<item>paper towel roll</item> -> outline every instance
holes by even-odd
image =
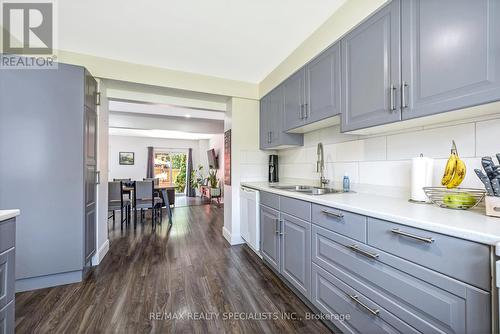
[[[421,156],[412,159],[411,174],[411,200],[418,201],[427,202],[428,199],[423,190],[423,186],[424,187],[432,186],[433,174],[433,159]]]

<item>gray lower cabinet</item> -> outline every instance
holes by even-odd
[[[287,214],[281,213],[281,231],[282,236],[281,247],[281,274],[298,290],[306,297],[310,296],[311,255],[311,223],[299,219]]]
[[[312,246],[312,262],[355,289],[365,296],[420,332],[427,333],[485,333],[490,331],[490,294],[486,291],[479,290],[451,278],[444,276],[437,272],[430,271],[418,265],[384,252],[378,249],[320,227],[313,225]],[[468,271],[474,272],[474,264],[463,264]]]
[[[380,305],[374,302],[352,287],[313,263],[312,268],[312,284],[311,299],[314,305],[324,314],[344,333],[419,333],[419,332],[393,315],[387,310]]]
[[[400,0],[394,0],[342,38],[342,131],[349,131],[393,122],[401,120],[400,103],[397,95],[400,84],[401,63],[400,50]]]
[[[260,207],[261,254],[263,258],[275,271],[279,273],[298,291],[307,298],[310,298],[311,270],[311,222],[303,219],[310,220],[311,203],[272,194],[263,191],[261,194],[262,201]],[[267,205],[272,205],[277,208],[275,210]],[[295,214],[303,218],[298,218]]]
[[[14,312],[15,304],[15,241],[16,237],[15,230],[15,219],[10,219],[8,220],[0,221],[0,334],[13,334],[15,325],[15,316]]]
[[[303,134],[291,134],[284,132],[284,127],[283,114],[284,108],[283,101],[284,103],[283,87],[279,86],[272,91],[261,100],[260,109],[260,149],[272,149],[303,145]]]
[[[280,230],[280,224],[279,211],[273,209],[262,205],[260,207],[260,237],[261,243],[260,247],[262,256],[276,271],[280,270]]]
[[[491,333],[491,306],[492,301],[490,261],[490,250],[488,246],[420,229],[380,220],[350,212],[266,192],[261,193],[261,247],[263,259],[287,282],[303,295],[341,331],[347,333]]]
[[[419,0],[403,0],[402,5],[402,78],[404,87],[403,96],[403,119],[410,119],[500,100],[500,37],[500,3],[496,0],[441,0],[437,1]]]

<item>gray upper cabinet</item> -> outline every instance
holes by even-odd
[[[267,149],[282,148],[303,145],[303,134],[289,134],[284,131],[284,120],[283,116],[284,106],[284,91],[283,86],[279,86],[261,100],[260,121],[260,149]]]
[[[305,105],[305,69],[303,67],[289,78],[282,84],[284,97],[284,129],[287,130],[293,129],[304,125],[305,119],[305,113],[304,109]]]
[[[261,254],[263,257],[276,271],[280,271],[280,231],[279,212],[266,206],[260,205],[260,224]]]
[[[340,68],[341,64],[340,43],[336,43],[290,77],[282,84],[284,99],[284,131],[293,130],[312,123],[340,114],[340,96],[341,92],[340,81]]]
[[[406,0],[402,4],[402,78],[404,86],[403,105],[403,119],[409,119],[490,102],[500,99],[500,37],[500,3],[496,0],[442,0],[438,1]]]
[[[296,288],[306,297],[310,296],[311,253],[311,223],[302,220],[286,214],[281,213],[282,232],[281,271],[282,275]]]
[[[342,131],[349,131],[393,122],[401,120],[400,105],[398,95],[400,84],[400,4],[400,0],[394,0],[384,7],[352,31],[342,39]]]
[[[306,67],[306,84],[305,89],[306,103],[304,107],[304,114],[307,124],[319,121],[340,114],[340,101],[341,89],[340,85],[341,71],[341,65],[340,42],[338,42],[310,62]]]
[[[269,133],[270,135],[269,116],[269,94],[260,100],[260,113],[259,122],[260,144],[260,149],[268,149],[271,145],[270,138]]]

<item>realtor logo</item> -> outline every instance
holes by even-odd
[[[53,50],[53,4],[49,2],[43,3],[28,3],[4,2],[2,5],[3,47],[3,53],[7,54],[40,55],[52,54]]]
[[[56,52],[57,48],[55,34],[57,30],[54,13],[57,13],[54,0],[32,0],[28,3],[21,0],[0,0],[0,15],[2,31],[2,38],[0,54],[0,69],[57,69]]]

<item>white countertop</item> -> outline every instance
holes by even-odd
[[[16,210],[0,210],[0,222],[6,220],[16,217],[20,215],[20,210]]]
[[[359,193],[342,193],[314,196],[269,187],[268,182],[244,182],[240,185],[251,188],[311,202],[376,218],[423,229],[489,245],[496,245],[500,240],[500,218],[489,217],[485,215],[484,210],[477,209],[471,210],[456,210],[441,208],[428,204],[419,204],[411,203],[406,199]]]

